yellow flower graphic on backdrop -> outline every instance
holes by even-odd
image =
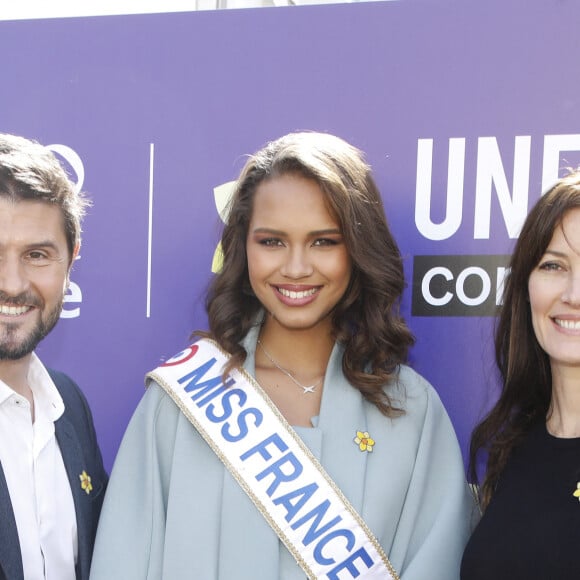
[[[79,476],[81,483],[81,488],[88,494],[92,491],[93,487],[91,481],[91,477],[87,474],[85,470],[83,470],[81,474]]]
[[[368,432],[357,431],[357,435],[354,439],[354,442],[358,445],[360,450],[363,451],[372,452],[375,442],[370,436]]]
[[[577,498],[580,502],[580,482],[578,482],[577,485],[577,489],[573,492],[573,496]]]
[[[214,201],[219,215],[222,221],[225,223],[227,219],[229,211],[229,203],[236,187],[237,181],[231,181],[215,187],[213,191],[214,193]],[[219,244],[214,253],[212,264],[212,272],[216,273],[221,270],[223,263],[223,254],[221,244]]]

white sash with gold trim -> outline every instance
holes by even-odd
[[[399,580],[398,576],[376,538],[330,477],[252,377],[242,369],[233,369],[222,381],[222,371],[229,357],[215,342],[203,339],[190,346],[147,375],[147,379],[155,380],[171,397],[241,486],[310,579],[346,580],[352,578]]]

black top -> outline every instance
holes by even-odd
[[[580,580],[580,498],[573,495],[577,489],[580,496],[580,438],[564,439],[551,436],[543,423],[534,427],[520,446],[513,451],[490,503],[467,545],[461,567],[461,580]]]

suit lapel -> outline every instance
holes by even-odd
[[[366,464],[369,453],[361,451],[354,441],[358,431],[368,431],[367,419],[364,408],[363,399],[359,391],[348,383],[342,373],[342,362],[343,348],[336,344],[330,358],[326,374],[318,426],[323,433],[321,461],[326,471],[339,487],[355,509],[362,515],[365,485]]]
[[[90,518],[90,499],[82,488],[80,476],[85,469],[82,450],[78,442],[73,425],[67,419],[65,414],[55,424],[55,434],[59,445],[71,488],[75,509],[77,523],[78,537],[77,577],[82,578],[88,577],[90,558],[89,550],[90,540],[87,535],[87,527],[86,523]]]
[[[0,576],[3,572],[5,577],[10,580],[23,580],[23,574],[22,561],[17,529],[9,493],[1,464],[0,465]]]

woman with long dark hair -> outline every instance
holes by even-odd
[[[580,535],[580,171],[562,179],[536,203],[526,219],[512,256],[496,332],[496,359],[501,379],[501,392],[497,403],[473,432],[471,446],[471,477],[476,480],[478,459],[487,454],[487,466],[481,489],[481,503],[484,513],[465,551],[461,576],[462,580],[530,578],[564,580],[580,578],[580,559],[578,552]]]

